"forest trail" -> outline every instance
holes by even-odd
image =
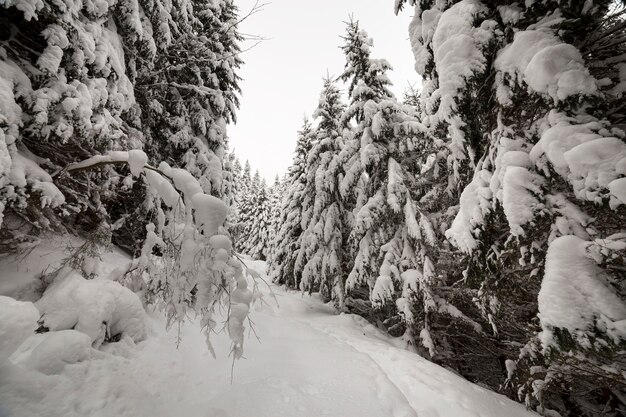
[[[337,315],[332,307],[324,304],[316,297],[286,291],[279,287],[262,285],[264,303],[256,302],[251,315],[260,344],[252,332],[245,342],[243,359],[232,365],[228,336],[221,334],[212,337],[218,359],[211,357],[196,321],[192,319],[180,328],[180,342],[177,349],[178,328],[166,332],[162,316],[156,313],[150,315],[151,336],[134,347],[121,342],[104,346],[102,351],[93,351],[92,360],[67,365],[58,375],[44,375],[13,366],[3,368],[4,378],[0,378],[0,403],[22,411],[19,417],[41,416],[154,417],[295,417],[516,417],[536,415],[513,401],[468,382],[448,371],[394,345],[392,340],[361,318],[353,315]],[[265,262],[247,261],[248,266],[265,276]],[[0,417],[14,416],[4,410],[0,405]],[[270,286],[279,305],[270,296]]]
[[[378,417],[437,417],[441,416],[470,417],[533,416],[523,406],[468,382],[444,369],[393,345],[389,339],[360,317],[349,315],[336,315],[332,308],[318,299],[272,286],[279,306],[270,298],[268,288],[263,289],[267,303],[253,310],[254,329],[262,343],[252,335],[246,342],[244,357],[248,358],[235,363],[232,386],[230,382],[232,362],[226,358],[229,349],[226,337],[214,337],[218,357],[216,361],[209,355],[196,325],[192,323],[182,329],[182,341],[177,352],[173,346],[174,332],[149,339],[142,347],[143,351],[133,364],[137,371],[154,368],[147,391],[164,403],[161,411],[171,410],[171,415],[206,417],[280,417],[367,416]],[[264,275],[265,263],[249,261],[249,266]],[[168,358],[161,369],[155,367],[164,356]]]

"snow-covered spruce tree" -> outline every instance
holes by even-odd
[[[226,136],[226,123],[235,119],[234,111],[237,105],[238,78],[234,72],[240,64],[235,5],[229,0],[221,0],[209,3],[192,0],[184,0],[173,3],[158,0],[120,5],[123,20],[127,11],[139,7],[146,15],[142,24],[145,32],[155,37],[148,40],[129,35],[120,28],[129,77],[134,86],[136,100],[141,110],[133,113],[132,125],[144,133],[143,148],[152,160],[162,160],[174,167],[183,167],[198,177],[205,192],[222,197],[227,186],[222,177],[222,162],[227,145]],[[145,207],[139,198],[124,198],[122,213],[111,212],[120,219],[116,221],[117,230],[137,234],[137,222],[130,224]],[[119,244],[128,239],[117,239],[114,232],[114,241]],[[142,239],[133,239],[140,243]]]
[[[226,155],[226,159],[224,164],[225,178],[224,196],[225,202],[230,208],[229,212],[228,221],[231,227],[235,227],[238,222],[239,214],[238,209],[241,198],[241,186],[243,171],[239,160],[233,151]]]
[[[257,169],[253,176],[252,174],[247,161],[244,171],[244,176],[248,176],[250,180],[243,180],[247,183],[247,187],[242,196],[242,200],[240,204],[240,220],[237,227],[238,231],[238,235],[236,247],[239,252],[246,253],[249,247],[252,225],[254,223],[255,219],[253,212],[256,210],[256,201],[261,181],[261,177]]]
[[[238,42],[240,38],[236,28],[236,8],[232,0],[206,1],[186,0],[179,4],[152,2],[141,6],[150,10],[155,9],[151,26],[168,29],[158,37],[155,56],[147,63],[143,62],[145,54],[138,51],[137,58],[129,57],[129,66],[136,69],[135,87],[137,99],[147,111],[142,112],[142,127],[147,139],[146,151],[151,159],[164,161],[172,166],[185,168],[200,180],[204,191],[217,196],[222,196],[222,161],[226,147],[226,124],[234,119],[237,104],[238,78],[235,72],[241,63]]]
[[[619,415],[625,411],[624,347],[626,335],[620,327],[626,316],[623,270],[626,244],[624,237],[626,154],[623,129],[624,53],[624,7],[614,2],[547,2],[524,5],[512,2],[496,6],[466,0],[447,4],[425,1],[418,3],[410,30],[418,70],[426,79],[421,99],[424,122],[436,136],[446,140],[460,170],[448,182],[462,192],[457,216],[446,236],[465,254],[463,286],[475,292],[475,304],[484,319],[490,323],[492,336],[479,341],[493,353],[486,355],[466,354],[464,375],[497,387],[486,371],[499,359],[508,375],[512,395],[547,414],[559,412],[568,415]],[[466,184],[465,173],[471,174],[471,181]]]
[[[103,220],[107,220],[106,205],[118,190],[134,188],[114,171],[94,175],[86,182],[63,178],[52,180],[50,173],[58,171],[68,163],[110,149],[142,147],[141,134],[128,123],[136,109],[133,87],[126,70],[119,31],[125,30],[129,36],[151,38],[135,22],[142,22],[138,11],[128,11],[126,18],[117,25],[112,22],[121,12],[107,4],[101,7],[94,3],[13,1],[3,3],[0,10],[0,141],[0,210],[16,221],[3,222],[0,231],[6,249],[16,247],[11,242],[27,240],[48,229],[89,231],[98,229]],[[21,230],[16,230],[17,224],[22,224]]]
[[[485,150],[484,127],[493,125],[495,116],[490,104],[492,92],[483,86],[490,81],[487,66],[494,42],[493,32],[494,22],[486,18],[490,13],[488,7],[479,2],[463,1],[446,6],[429,2],[422,5],[433,10],[425,15],[426,23],[422,25],[421,14],[415,17],[410,29],[417,69],[423,79],[419,105],[420,119],[433,139],[430,157],[421,180],[433,188],[420,200],[426,211],[437,217],[438,247],[439,255],[435,264],[443,288],[448,288],[445,299],[456,306],[462,315],[470,318],[485,328],[490,328],[489,313],[474,302],[481,296],[476,286],[460,286],[466,281],[458,262],[459,254],[450,251],[443,232],[450,227],[461,194],[474,173],[476,161]],[[470,380],[478,380],[494,388],[499,387],[503,375],[494,373],[492,369],[501,369],[504,373],[504,359],[509,345],[500,346],[500,342],[475,326],[459,325],[459,320],[449,320],[451,315],[441,315],[436,322],[431,321],[430,326],[439,330],[431,333],[434,345],[444,348],[442,354],[432,358],[455,369]],[[451,10],[445,15],[439,7]],[[419,44],[419,36],[426,40]]]
[[[273,250],[273,232],[279,228],[280,212],[280,203],[284,194],[286,189],[285,184],[286,186],[285,180],[281,181],[277,173],[273,185],[269,188],[270,222],[269,230],[270,230],[268,253],[270,254]]]
[[[261,179],[258,170],[253,179],[253,193],[251,197],[251,209],[244,230],[244,234],[240,243],[242,252],[252,257],[253,259],[266,260],[268,255],[270,242],[269,242],[272,212],[270,194],[265,179]]]
[[[246,235],[246,228],[251,220],[252,200],[252,184],[251,167],[248,160],[246,161],[238,186],[238,197],[236,209],[237,213],[237,224],[232,228],[232,232],[234,239],[237,251],[241,252],[242,248],[242,244]]]
[[[285,192],[281,199],[279,211],[278,229],[274,230],[271,244],[272,250],[268,264],[268,268],[271,279],[276,283],[286,285],[292,288],[300,288],[302,273],[305,261],[301,254],[301,246],[303,229],[302,225],[303,205],[305,198],[303,194],[306,187],[307,176],[305,171],[307,156],[311,149],[312,143],[315,138],[315,131],[306,116],[302,128],[298,133],[298,137],[293,162],[285,179]]]
[[[336,163],[342,144],[342,132],[345,126],[341,122],[341,117],[345,109],[340,92],[333,80],[326,77],[317,107],[313,115],[317,121],[314,144],[306,157],[305,173],[306,177],[304,192],[306,205],[302,218],[303,235],[301,245],[302,259],[306,260],[302,273],[303,290],[310,292],[319,290],[325,300],[334,299],[337,306],[343,303],[344,284],[347,277],[346,262],[344,252],[347,245],[347,238],[350,232],[349,215],[344,208],[339,191],[339,183],[343,167]]]
[[[347,174],[342,183],[344,198],[352,191],[355,203],[354,220],[349,240],[354,250],[354,263],[346,282],[346,308],[383,322],[392,334],[405,334],[405,339],[425,354],[437,359],[451,354],[443,336],[436,338],[434,334],[441,316],[446,316],[448,321],[457,320],[480,331],[480,326],[465,316],[442,296],[440,288],[444,286],[435,268],[438,255],[437,217],[425,210],[431,208],[437,187],[423,179],[433,177],[437,145],[427,133],[427,129],[412,116],[410,107],[401,105],[388,90],[389,82],[384,72],[390,67],[386,62],[369,58],[371,42],[355,22],[348,27],[347,43],[344,48],[348,61],[343,78],[350,81],[350,103],[343,117],[354,122],[348,149],[354,154],[348,161],[346,169]],[[360,288],[366,289],[367,300],[350,301],[351,292]]]
[[[88,173],[89,181],[62,175],[54,179],[65,200],[62,222],[51,209],[62,201],[54,186],[39,186],[39,182],[50,183],[47,174],[23,169],[22,156],[36,162],[49,172],[59,171],[68,163],[111,150],[143,148],[157,161],[169,156],[171,165],[183,165],[201,176],[204,188],[221,195],[221,162],[226,122],[233,118],[236,104],[237,78],[233,71],[239,66],[235,9],[231,1],[202,2],[182,1],[175,4],[160,1],[130,2],[103,6],[94,1],[52,3],[20,1],[3,4],[0,16],[2,20],[1,49],[3,90],[10,99],[3,111],[3,135],[8,135],[6,157],[17,162],[4,164],[2,203],[38,230],[50,227],[85,231],[99,229],[103,221],[113,225],[112,240],[133,252],[139,247],[144,236],[142,221],[149,214],[142,203],[145,196],[143,184],[134,182],[127,169],[119,166]],[[174,153],[171,138],[178,144]],[[4,234],[12,234],[7,227],[2,229]]]
[[[209,331],[213,324],[204,310],[211,310],[218,294],[214,282],[240,280],[236,264],[231,265],[227,236],[220,235],[213,243],[214,227],[206,224],[221,224],[222,205],[212,203],[208,191],[221,196],[221,151],[225,144],[224,127],[236,106],[237,31],[234,5],[228,1],[213,1],[205,11],[204,3],[158,1],[110,3],[86,1],[35,2],[18,0],[4,3],[0,8],[0,135],[1,171],[0,209],[12,219],[2,222],[2,240],[11,244],[24,237],[31,239],[46,228],[97,236],[97,244],[108,244],[122,228],[142,229],[142,233],[124,235],[130,251],[140,248],[132,271],[150,295],[164,301],[170,320],[184,320],[186,308],[197,306]],[[139,147],[156,156],[163,148],[152,133],[159,121],[149,115],[158,108],[171,112],[168,135],[195,139],[186,144],[186,157],[176,163],[186,164],[191,171],[203,166],[201,184],[187,171],[164,164],[154,169],[147,167],[148,156],[141,150],[121,151]],[[63,285],[70,275],[57,273],[52,276],[52,286]],[[85,265],[74,265],[86,277],[94,276]],[[194,65],[194,59],[213,59],[215,64]],[[169,92],[150,102],[146,96],[165,90]],[[194,56],[182,49],[178,39],[184,39]],[[96,154],[84,164],[70,164]],[[234,339],[236,357],[242,344]],[[243,330],[233,327],[232,336]],[[204,256],[202,264],[194,261]]]

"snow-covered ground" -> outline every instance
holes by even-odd
[[[263,289],[268,304],[257,303],[253,310],[254,329],[261,343],[251,334],[244,347],[244,358],[233,365],[229,355],[229,340],[225,335],[213,338],[218,357],[214,360],[208,351],[197,323],[192,318],[180,330],[180,342],[177,349],[178,329],[165,331],[164,320],[158,312],[149,314],[150,336],[135,346],[129,339],[103,346],[100,350],[91,349],[89,357],[70,357],[49,373],[33,365],[20,350],[0,367],[0,417],[56,416],[209,417],[261,416],[276,417],[370,416],[469,417],[533,416],[522,405],[468,382],[448,371],[394,345],[389,339],[360,317],[349,315],[336,315],[332,308],[316,298],[294,293],[272,286],[279,304],[272,301],[267,287]],[[265,263],[248,261],[248,266],[262,273],[265,269]]]

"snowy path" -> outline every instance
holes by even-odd
[[[218,359],[212,359],[196,324],[191,323],[181,329],[182,341],[178,350],[175,345],[176,331],[165,332],[160,317],[152,317],[154,334],[135,349],[117,348],[116,356],[105,352],[94,360],[67,366],[61,375],[52,375],[34,385],[29,375],[16,368],[4,375],[11,383],[0,383],[0,402],[11,401],[9,409],[15,410],[16,401],[21,398],[20,416],[73,416],[254,417],[353,417],[439,417],[499,417],[534,416],[519,404],[470,383],[415,355],[392,346],[381,333],[356,316],[334,314],[331,308],[314,298],[275,289],[281,307],[264,307],[253,312],[256,333],[263,339],[261,344],[253,337],[246,341],[245,355],[248,359],[235,363],[233,385],[230,384],[231,364],[228,358],[228,342],[223,334],[214,338]],[[265,264],[253,261],[252,267],[261,271]]]

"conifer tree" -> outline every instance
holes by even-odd
[[[228,221],[231,225],[231,227],[235,227],[238,220],[238,208],[240,197],[240,190],[242,178],[242,168],[238,159],[233,151],[228,153],[225,158],[224,165],[224,192],[222,198],[229,208],[229,212]]]
[[[391,68],[390,64],[385,60],[372,59],[370,55],[373,43],[365,31],[361,30],[357,22],[351,21],[347,26],[342,49],[346,57],[345,70],[339,78],[348,83],[348,91],[350,102],[343,115],[341,123],[345,125],[354,122],[353,128],[346,130],[347,136],[344,148],[338,157],[339,163],[344,164],[345,175],[340,185],[340,192],[345,204],[356,215],[368,201],[370,188],[368,182],[367,170],[371,165],[376,163],[381,154],[385,153],[387,144],[384,140],[377,140],[372,133],[372,113],[382,101],[392,99],[393,95],[390,90],[391,83],[386,74]],[[361,236],[361,230],[357,230],[353,221],[349,240],[351,252],[349,258],[353,260],[348,278],[346,282],[347,309],[362,309],[362,302],[351,299],[364,299],[368,301],[374,283],[369,281],[375,278],[376,249],[366,243],[374,237],[370,231],[362,230],[365,236]]]
[[[269,188],[270,200],[270,209],[271,213],[270,218],[270,232],[273,233],[279,227],[278,224],[280,216],[280,202],[285,191],[285,181],[281,181],[277,173],[275,177],[273,185]],[[269,242],[270,246],[269,251],[273,251],[273,240],[271,235]]]
[[[233,1],[223,0],[208,3],[191,1],[171,2],[156,0],[100,5],[91,2],[60,4],[41,2],[25,8],[12,2],[3,4],[0,15],[2,29],[0,33],[3,95],[8,101],[3,111],[3,132],[8,144],[4,157],[15,163],[3,164],[1,204],[17,216],[27,218],[39,231],[49,228],[89,231],[106,224],[115,225],[110,234],[115,242],[133,252],[138,250],[145,235],[142,220],[152,215],[151,203],[144,204],[145,187],[141,179],[134,181],[126,167],[110,165],[74,178],[62,171],[70,163],[112,150],[144,149],[152,161],[167,160],[171,166],[187,168],[199,177],[205,191],[222,196],[222,160],[226,143],[226,123],[234,118],[238,91],[236,71],[240,63],[236,11]],[[44,171],[59,173],[51,182],[47,175],[20,175],[24,154],[29,161],[44,161]],[[41,199],[40,203],[26,204],[29,197]]]
[[[138,66],[136,85],[139,101],[152,111],[143,115],[142,125],[151,145],[147,150],[152,158],[165,160],[172,166],[184,168],[200,179],[204,190],[218,196],[222,195],[221,163],[226,147],[226,124],[234,119],[234,111],[238,103],[235,95],[239,90],[235,71],[242,62],[238,56],[240,35],[234,30],[236,19],[234,3],[229,0],[206,2],[192,0],[189,4],[177,5],[180,9],[172,12],[176,19],[172,24],[173,35],[157,44],[157,50],[163,47],[163,54],[157,54],[150,66]],[[190,14],[187,7],[196,13]]]
[[[249,224],[252,219],[251,214],[253,207],[253,202],[251,167],[247,159],[243,169],[243,170],[239,187],[239,197],[237,203],[237,209],[238,217],[236,226],[233,228],[233,232],[236,250],[241,252]]]
[[[256,171],[253,181],[251,203],[252,206],[249,219],[245,229],[242,245],[242,252],[247,254],[254,259],[262,260],[266,260],[268,255],[269,243],[269,236],[271,224],[271,199],[265,179],[261,179],[258,171]]]
[[[301,244],[302,259],[306,259],[302,274],[303,290],[310,292],[318,289],[326,300],[335,298],[339,306],[342,302],[344,291],[343,287],[346,277],[344,254],[344,249],[349,233],[348,215],[343,206],[339,192],[339,183],[343,167],[337,164],[337,157],[341,148],[343,126],[340,121],[345,107],[341,99],[341,94],[334,81],[327,77],[320,95],[318,106],[313,115],[318,122],[315,134],[315,142],[307,155],[305,172],[306,182],[304,193],[307,206],[301,223],[304,232]]]
[[[236,71],[240,63],[236,9],[231,0],[199,1],[142,0],[125,2],[3,2],[0,6],[0,236],[3,252],[24,235],[32,239],[48,229],[88,236],[89,244],[98,247],[114,242],[136,255],[128,276],[135,274],[151,300],[158,296],[170,323],[184,320],[187,308],[195,308],[208,332],[213,329],[212,313],[229,284],[236,284],[240,296],[248,297],[241,267],[232,257],[231,243],[224,228],[226,205],[216,196],[225,197],[222,162],[226,146],[226,123],[234,119],[238,91]],[[2,214],[26,220],[31,226],[8,228],[2,221]],[[232,328],[243,333],[242,323],[250,303],[242,302]],[[231,334],[235,356],[241,356],[241,342],[233,330]],[[85,277],[90,277],[87,264],[75,266]],[[64,280],[69,274],[51,275],[52,279]],[[89,257],[80,256],[77,263],[82,262]]]
[[[608,109],[622,108],[619,69],[623,62],[624,42],[615,42],[625,31],[623,6],[608,1],[487,4],[465,0],[445,3],[430,1],[417,2],[410,32],[418,70],[425,80],[420,99],[423,120],[433,136],[445,143],[442,150],[448,172],[447,187],[451,199],[450,212],[457,215],[445,235],[466,258],[455,268],[464,274],[455,274],[454,262],[447,271],[448,281],[460,283],[466,292],[463,311],[488,325],[490,337],[477,335],[461,344],[460,335],[450,335],[462,361],[446,361],[467,376],[496,388],[506,376],[510,394],[546,414],[558,412],[579,415],[619,415],[624,409],[624,385],[614,377],[623,370],[622,355],[626,334],[616,329],[615,324],[626,317],[623,283],[614,265],[623,263],[624,174],[616,162],[626,157],[622,116]],[[499,364],[503,370],[499,381],[491,370]],[[465,50],[463,57],[449,52],[458,48]]]
[[[304,262],[300,252],[303,231],[302,227],[303,205],[304,197],[303,193],[307,181],[305,169],[307,155],[311,148],[315,132],[310,122],[305,116],[303,127],[298,133],[298,139],[294,155],[294,161],[285,180],[285,191],[280,204],[280,216],[277,223],[280,227],[274,233],[272,246],[273,250],[269,259],[268,267],[272,280],[279,284],[285,284],[293,288],[300,288],[302,269]]]
[[[351,131],[355,157],[350,161],[346,171],[352,174],[357,187],[355,217],[350,237],[351,244],[354,249],[354,264],[346,282],[346,295],[358,288],[364,288],[372,305],[366,314],[381,317],[392,334],[405,334],[406,341],[417,346],[425,354],[432,357],[450,354],[444,343],[439,343],[434,334],[437,328],[433,325],[440,316],[456,310],[441,294],[442,283],[435,267],[438,256],[437,214],[427,211],[430,198],[427,194],[433,190],[418,179],[428,175],[433,156],[433,141],[426,127],[414,117],[415,112],[400,104],[388,91],[389,84],[385,74],[388,64],[369,58],[371,42],[354,22],[348,29],[347,43],[344,49],[348,59],[347,70],[343,76],[353,87],[350,105],[343,118],[351,117],[355,125]],[[477,329],[479,325],[461,314],[455,315]],[[354,304],[357,312],[365,308],[362,301]],[[348,190],[354,187],[344,183],[344,189]]]

